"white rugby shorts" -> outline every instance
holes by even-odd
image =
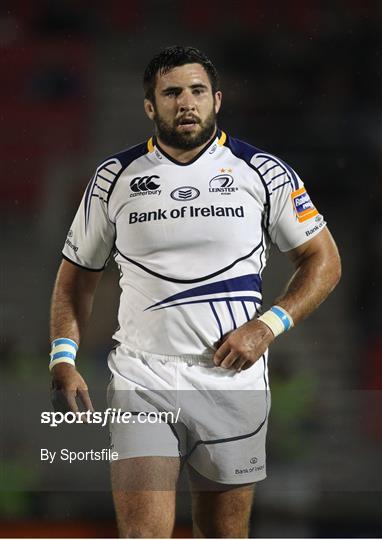
[[[111,448],[118,453],[118,460],[132,457],[157,456],[179,457],[188,462],[199,474],[215,482],[231,484],[242,484],[260,481],[266,477],[266,456],[265,447],[268,417],[271,401],[268,381],[267,354],[263,355],[250,369],[239,372],[218,367],[213,364],[212,356],[168,356],[133,350],[121,343],[109,355],[108,362],[112,375],[108,390],[108,407],[131,413],[130,420],[126,423],[114,421],[110,423]],[[150,413],[150,422],[144,413]]]

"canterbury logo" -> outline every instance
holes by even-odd
[[[155,183],[154,179],[159,179],[159,176],[155,175],[148,176],[138,177],[134,178],[130,183],[130,187],[132,191],[137,192],[143,192],[152,191],[157,189],[161,186]]]

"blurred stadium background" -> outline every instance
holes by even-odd
[[[265,537],[382,537],[381,503],[382,499],[382,333],[380,268],[382,264],[382,138],[381,79],[382,2],[366,0],[316,1],[216,0],[187,2],[122,0],[95,1],[55,0],[13,0],[0,3],[1,76],[1,221],[0,398],[1,402],[0,537],[99,537],[116,535],[109,491],[76,492],[44,490],[38,467],[39,456],[31,454],[29,463],[20,457],[35,436],[27,417],[49,407],[48,330],[49,300],[66,233],[84,189],[97,164],[107,155],[148,138],[152,128],[143,113],[141,79],[146,62],[163,46],[179,43],[199,47],[211,57],[221,74],[224,96],[220,126],[231,134],[282,157],[299,172],[337,240],[343,259],[343,280],[334,294],[310,319],[275,344],[271,356],[272,411],[268,439],[268,480],[259,484],[250,535]],[[99,287],[94,314],[79,357],[80,370],[93,386],[105,387],[108,378],[106,360],[116,319],[118,295],[117,273],[111,262]],[[265,275],[266,306],[278,292],[292,267],[274,251]],[[177,536],[190,536],[190,502],[188,493],[179,493]]]

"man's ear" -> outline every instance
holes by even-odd
[[[215,110],[216,115],[219,111],[221,106],[222,100],[222,93],[221,91],[217,91],[214,96]]]
[[[155,115],[155,108],[151,100],[147,99],[144,99],[144,109],[146,114],[150,120],[153,120]]]

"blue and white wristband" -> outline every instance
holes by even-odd
[[[282,333],[288,330],[294,326],[293,320],[289,313],[284,309],[279,306],[272,306],[269,310],[258,318],[267,325],[271,330],[276,337]]]
[[[76,342],[68,338],[58,338],[53,341],[50,356],[50,361],[49,368],[51,371],[53,367],[59,363],[66,363],[70,364],[75,367],[75,360],[78,347]]]

